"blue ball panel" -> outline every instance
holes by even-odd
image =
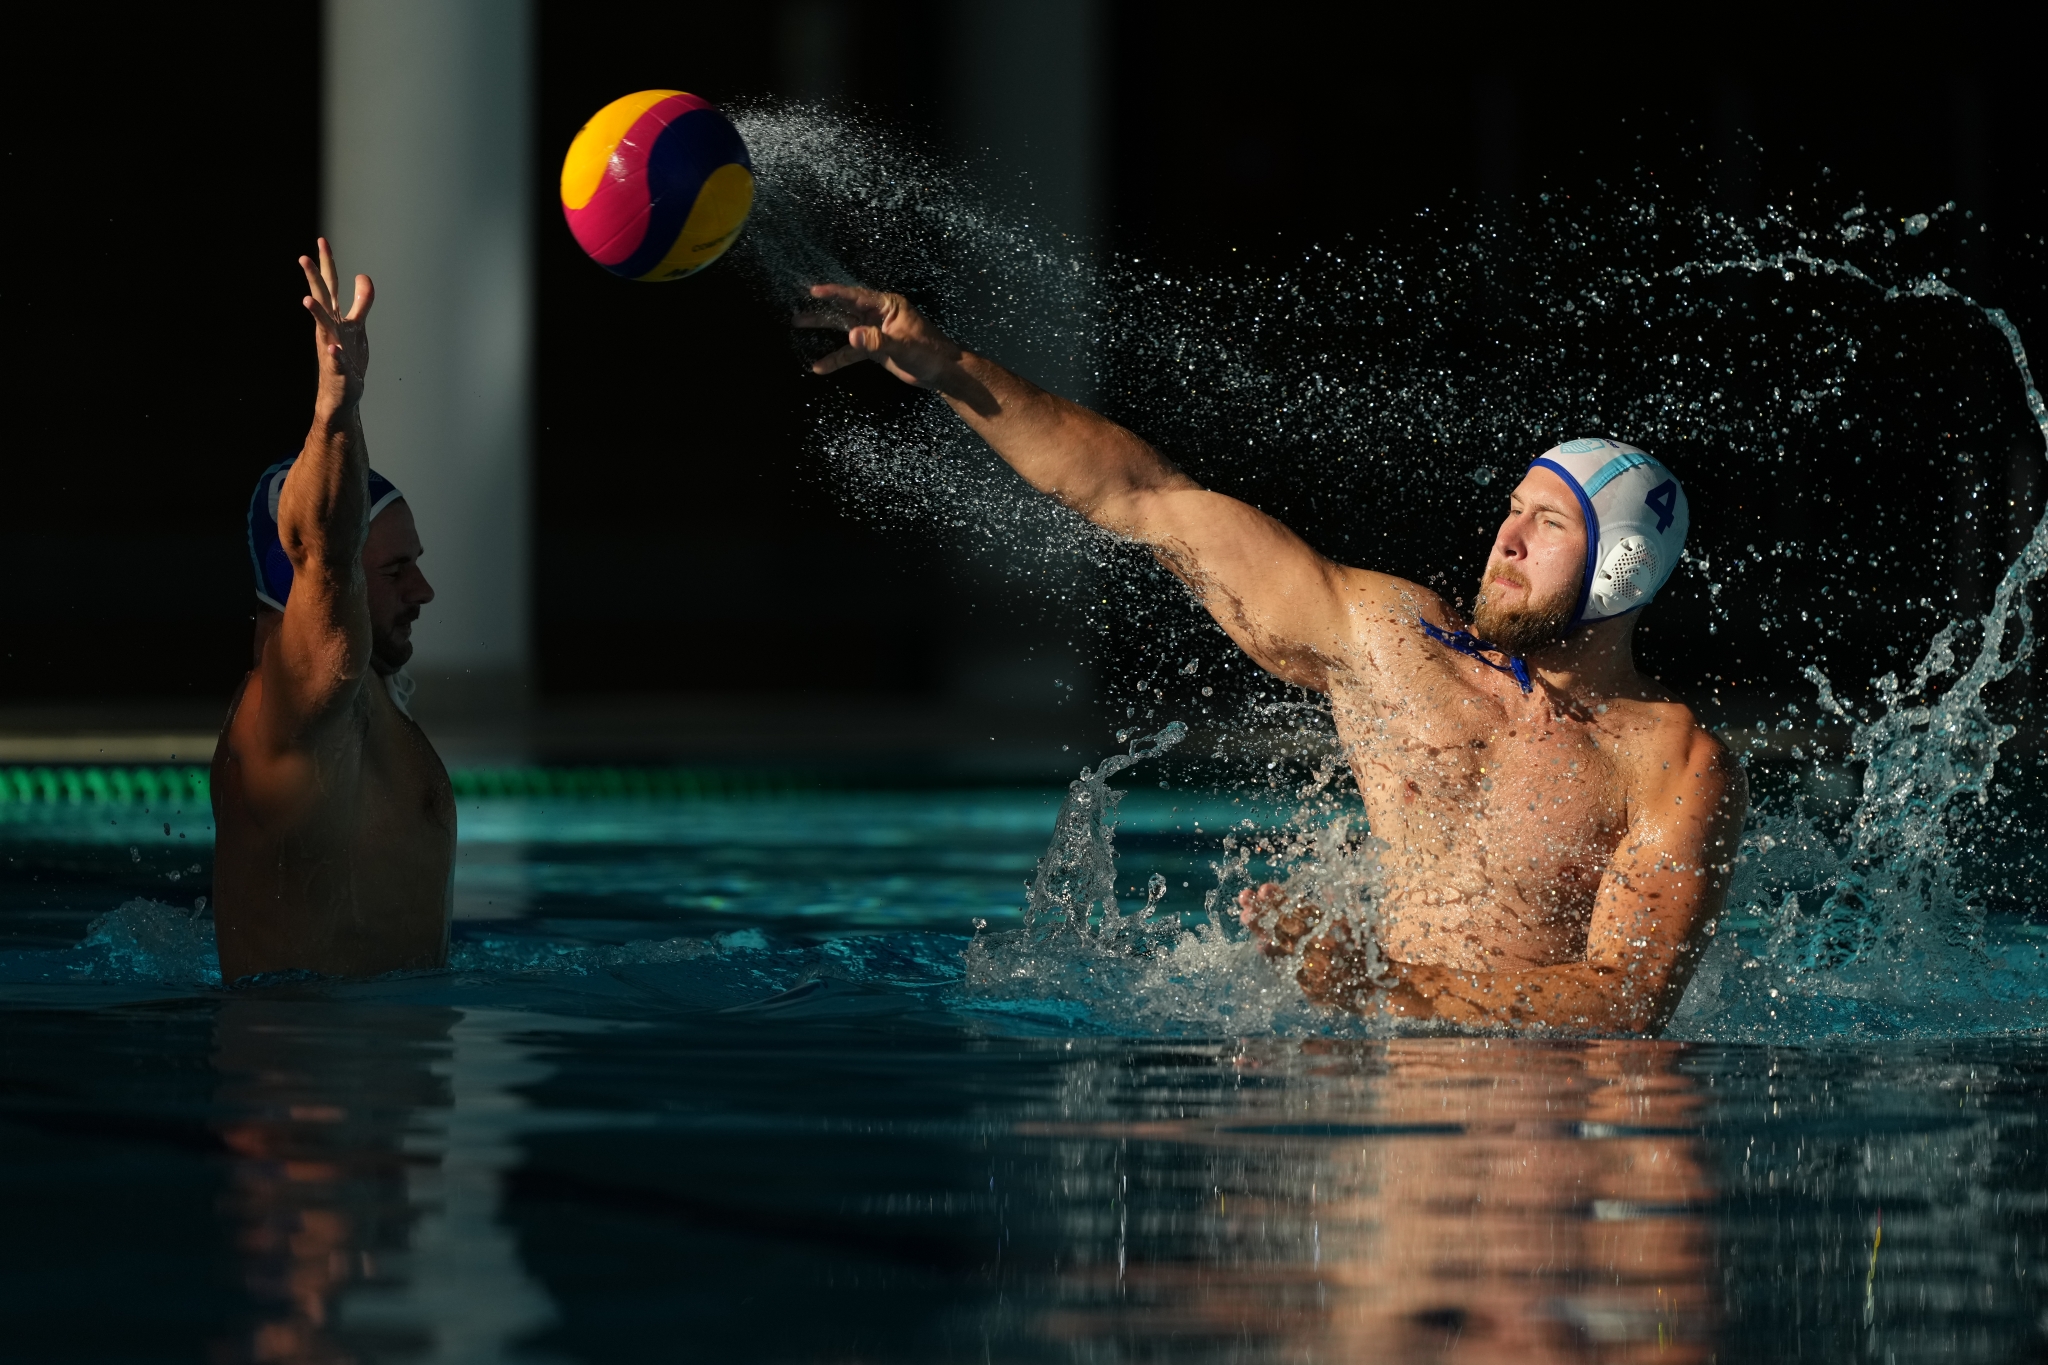
[[[655,267],[667,254],[685,225],[706,179],[720,166],[736,163],[752,170],[744,143],[733,125],[715,109],[697,109],[668,124],[649,151],[646,170],[652,213],[640,246],[624,261],[608,268],[618,275],[634,278]]]

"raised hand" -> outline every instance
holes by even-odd
[[[346,314],[341,313],[337,272],[328,241],[318,239],[318,261],[303,257],[298,258],[310,290],[302,302],[315,320],[316,351],[319,359],[319,405],[335,413],[354,405],[361,397],[369,361],[366,320],[374,299],[373,284],[367,275],[355,275],[353,301]]]
[[[904,381],[923,388],[945,389],[943,381],[964,352],[919,313],[901,295],[834,284],[821,284],[810,287],[810,296],[829,305],[824,309],[797,315],[796,326],[846,331],[847,345],[813,364],[812,372],[822,375],[871,359]]]

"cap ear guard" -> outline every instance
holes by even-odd
[[[1657,549],[1641,535],[1628,535],[1612,546],[1596,570],[1588,601],[1587,612],[1588,619],[1598,619],[1628,611],[1648,601],[1662,580]]]

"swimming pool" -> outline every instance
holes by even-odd
[[[10,1348],[36,1360],[1436,1360],[2029,1360],[2048,1346],[2048,1044],[2037,1031],[1776,1044],[1369,1037],[1253,1006],[1288,985],[1254,961],[1177,970],[1269,1027],[1230,1029],[1226,1013],[1145,1014],[1133,997],[1172,987],[1107,954],[1071,956],[1056,990],[1001,949],[1060,806],[1059,790],[829,790],[770,784],[723,795],[464,797],[453,969],[356,983],[287,980],[225,992],[204,980],[210,830],[191,792],[9,808],[0,990],[6,1013],[7,1290]],[[1163,882],[1154,915],[1197,921],[1225,829],[1268,816],[1255,802],[1132,784],[1118,835],[1123,891]]]

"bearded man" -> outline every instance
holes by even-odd
[[[1572,1031],[1656,1032],[1675,1008],[1724,902],[1748,796],[1742,771],[1676,696],[1634,668],[1631,637],[1640,612],[1674,568],[1688,524],[1685,493],[1670,472],[1637,448],[1596,437],[1566,442],[1534,460],[1511,496],[1484,571],[1470,624],[1428,587],[1330,561],[1280,523],[1243,502],[1202,488],[1135,434],[960,347],[895,294],[820,284],[800,325],[845,330],[846,344],[812,366],[821,375],[867,360],[938,394],[1025,480],[1110,532],[1147,546],[1255,662],[1284,681],[1330,695],[1335,725],[1378,840],[1386,887],[1371,930],[1288,899],[1270,883],[1240,897],[1240,917],[1274,955],[1299,957],[1298,979],[1311,998],[1360,1012],[1474,1025],[1544,1026]]]
[[[301,256],[318,363],[313,421],[299,454],[265,471],[252,496],[247,524],[258,609],[251,668],[230,707],[211,768],[216,827],[215,920],[222,979],[297,970],[342,977],[437,967],[447,960],[457,816],[449,778],[431,743],[408,712],[412,625],[435,594],[418,566],[422,548],[408,502],[369,466],[359,407],[368,367],[367,317],[374,295],[368,276],[356,275],[352,306],[343,313],[338,275],[328,243],[321,239],[317,262]]]

